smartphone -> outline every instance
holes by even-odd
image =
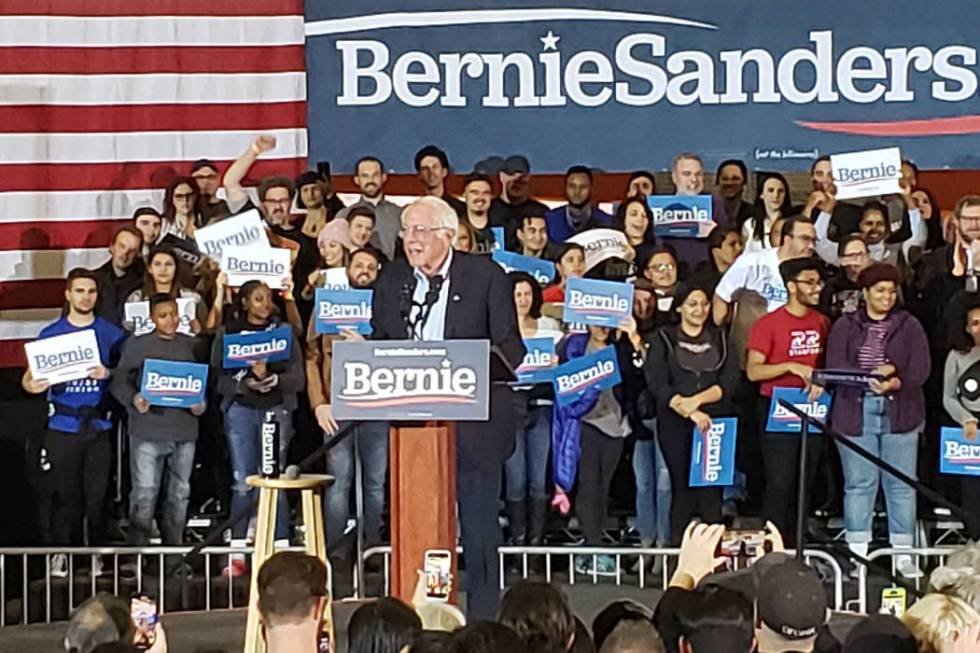
[[[327,181],[331,180],[331,163],[328,161],[318,161],[316,164],[316,168],[318,175],[322,180]]]
[[[903,616],[906,610],[907,600],[907,594],[905,588],[896,587],[891,588],[883,588],[881,596],[881,604],[880,613],[884,614],[888,614],[899,618]]]
[[[156,627],[158,620],[157,602],[152,598],[145,595],[139,595],[131,598],[130,607],[130,614],[136,630],[135,634],[134,647],[140,650],[145,650],[154,645],[156,638]]]
[[[448,602],[450,596],[452,584],[452,559],[450,550],[430,549],[424,553],[424,568],[426,596],[428,600],[433,601]]]
[[[733,558],[739,557],[754,558],[762,551],[767,552],[766,532],[762,530],[750,529],[752,530],[726,530],[719,543],[718,555]]]

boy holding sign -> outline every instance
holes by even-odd
[[[164,293],[150,297],[150,316],[155,328],[152,332],[129,339],[126,343],[111,386],[112,395],[127,409],[129,420],[130,460],[131,480],[129,545],[142,546],[149,542],[157,499],[165,471],[167,480],[160,527],[163,545],[174,546],[182,544],[198,430],[198,422],[206,407],[203,396],[208,368],[201,366],[185,366],[179,374],[155,375],[145,384],[141,383],[144,365],[159,361],[200,362],[204,357],[195,338],[178,332],[180,317],[177,300]],[[165,395],[165,388],[195,389],[199,397],[189,408],[162,406],[149,393]]]
[[[38,465],[40,495],[38,499],[41,543],[49,545],[83,545],[83,520],[87,518],[90,546],[104,542],[104,524],[103,507],[111,463],[110,433],[112,425],[106,388],[118,345],[125,338],[122,329],[94,315],[98,294],[97,282],[93,272],[75,267],[67,277],[65,295],[67,310],[65,315],[41,331],[38,341],[27,346],[29,367],[22,380],[23,389],[32,394],[47,392],[49,408],[48,423]],[[97,352],[86,346],[57,350],[43,347],[47,338],[93,331],[97,345]],[[51,574],[60,577],[67,575],[67,557],[55,554],[51,560]],[[52,376],[52,372],[65,371],[74,361],[84,366],[78,373]],[[52,378],[64,381],[51,383]]]

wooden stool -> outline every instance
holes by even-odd
[[[254,475],[247,477],[246,481],[248,485],[259,489],[259,495],[255,533],[255,543],[251,566],[251,578],[244,653],[262,653],[266,650],[265,642],[260,633],[260,620],[258,606],[258,576],[262,563],[274,554],[275,532],[279,491],[301,490],[302,521],[305,527],[305,546],[307,554],[317,557],[328,566],[328,591],[331,577],[326,557],[325,534],[322,510],[322,489],[334,481],[334,476],[305,474],[292,480],[284,477],[270,478]],[[334,633],[329,599],[324,610],[324,627],[328,630],[331,642],[334,642]]]

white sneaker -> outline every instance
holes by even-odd
[[[104,572],[104,565],[102,557],[100,554],[95,554],[97,555],[92,556],[91,561],[90,576],[97,577],[101,576]]]
[[[910,579],[916,579],[921,578],[925,575],[914,560],[912,555],[908,554],[895,555],[895,566],[896,570],[903,578]]]
[[[51,556],[49,564],[49,572],[52,577],[59,578],[65,578],[68,574],[68,564],[67,555],[62,553],[58,553]]]

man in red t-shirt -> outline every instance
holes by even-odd
[[[818,305],[822,286],[821,263],[815,258],[786,260],[778,266],[789,297],[786,305],[760,318],[753,326],[749,335],[746,373],[749,381],[758,382],[760,393],[758,415],[767,420],[774,387],[808,388],[811,401],[819,397],[823,389],[811,383],[812,371],[822,365],[831,320],[814,308]],[[779,528],[787,542],[795,545],[794,539],[798,484],[798,466],[801,438],[798,434],[763,432],[763,458],[765,470],[766,488],[763,503],[763,515]],[[808,464],[807,479],[811,482],[823,442],[822,438],[812,437],[808,440]]]

